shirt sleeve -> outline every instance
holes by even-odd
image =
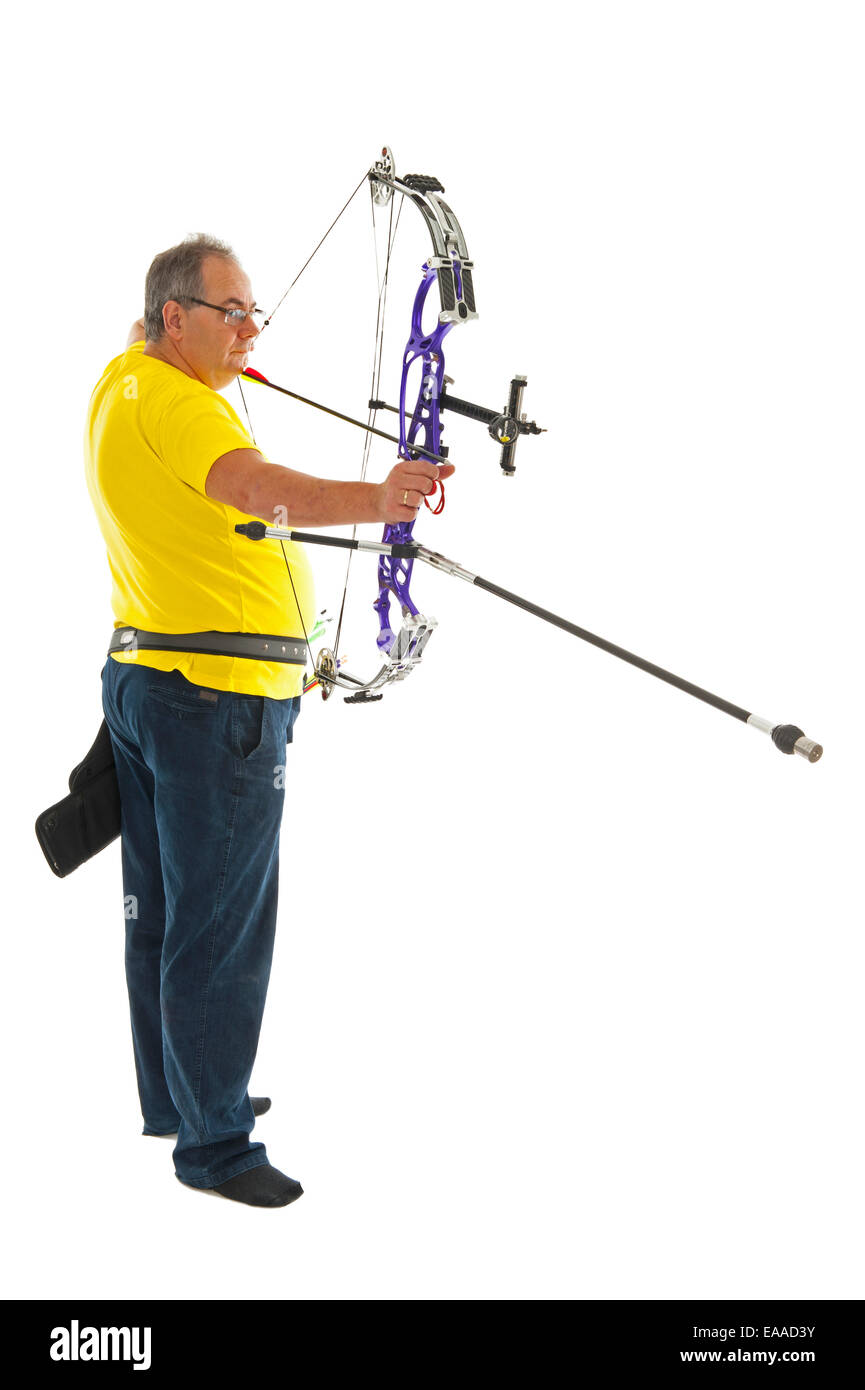
[[[233,450],[255,448],[254,443],[227,403],[215,392],[209,391],[176,399],[168,405],[160,420],[160,454],[164,461],[181,480],[200,493],[206,495],[205,483],[210,469],[217,459]]]

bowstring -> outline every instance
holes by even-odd
[[[287,296],[294,287],[351,203],[368,177],[368,172],[362,178],[313,251],[307,259],[262,325],[262,330],[267,327]]]
[[[313,662],[313,666],[315,670],[315,663],[302,609],[295,586],[292,572],[285,549],[284,543],[280,538],[279,542],[289,579],[291,589],[296,609],[299,617],[304,638],[310,658]],[[238,385],[253,445],[257,448],[257,443],[241,381],[238,376]]]
[[[390,260],[405,198],[400,196],[400,205],[394,222],[394,198],[390,198],[387,245],[384,274],[381,276],[375,217],[375,203],[370,184],[370,202],[376,263],[376,271],[379,288],[370,393],[371,402],[379,399]],[[347,596],[347,592],[354,551],[348,550],[345,578],[333,648],[334,656],[337,660]],[[373,436],[367,433],[364,442],[360,481],[366,480]],[[375,426],[378,409],[370,405],[368,415],[368,426]],[[357,522],[352,525],[351,539],[356,539]]]
[[[402,199],[395,227],[393,223],[393,199],[391,198],[388,244],[384,280],[380,276],[377,243],[375,239],[375,217],[371,183],[370,196],[372,211],[377,276],[379,281],[379,296],[376,327],[376,344],[378,348],[377,368],[374,352],[373,385],[370,399],[376,399],[380,377],[383,340],[384,313],[382,294],[386,303],[388,273],[392,246],[402,208]],[[366,172],[316,246],[262,324],[262,331],[268,326],[288,295],[297,283],[369,177]],[[313,654],[284,543],[280,538],[279,542],[288,575],[295,606],[299,616],[308,652],[313,663],[313,673],[317,673],[317,663]],[[334,656],[336,660],[346,596],[351,557],[350,551],[334,648]],[[241,379],[237,377],[237,382],[253,445],[257,448],[257,442]],[[361,481],[365,480],[372,436],[366,436],[361,475]],[[368,415],[368,424],[374,424],[377,412],[371,408]],[[352,539],[356,534],[356,524],[352,533]]]

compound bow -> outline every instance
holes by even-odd
[[[501,447],[500,466],[505,477],[514,476],[516,446],[521,435],[543,432],[521,412],[526,377],[512,378],[507,406],[500,413],[458,398],[447,392],[443,341],[453,327],[476,318],[473,268],[461,226],[443,197],[444,189],[438,179],[424,175],[396,176],[391,150],[386,146],[292,283],[291,289],[363,184],[368,181],[373,206],[391,207],[385,270],[379,286],[379,308],[369,421],[365,424],[272,383],[251,369],[242,375],[336,416],[367,431],[363,473],[368,459],[370,436],[377,435],[397,443],[401,459],[425,458],[444,462],[449,451],[442,443],[441,411],[447,409],[486,424],[490,434]],[[475,574],[413,540],[414,521],[386,524],[381,543],[346,538],[269,527],[259,520],[235,527],[253,541],[268,538],[362,550],[378,555],[378,595],[373,605],[379,617],[378,648],[385,662],[368,682],[343,670],[337,656],[345,599],[344,589],[335,646],[320,650],[310,686],[318,683],[326,699],[337,686],[351,691],[347,704],[381,699],[381,687],[405,677],[420,661],[437,620],[420,612],[409,591],[416,559],[470,583],[602,649],[767,734],[781,751],[817,762],[824,750],[794,725],[780,725],[733,704]],[[393,195],[418,207],[432,239],[433,253],[424,264],[412,311],[410,332],[404,353],[398,406],[389,405],[379,397],[384,311],[391,251],[396,228],[393,217]],[[434,283],[438,285],[440,309],[435,327],[427,333],[423,324],[424,309]],[[384,409],[399,415],[399,437],[388,434],[375,426],[377,411]],[[401,604],[402,624],[397,632],[391,626],[390,605],[392,595]],[[408,405],[410,374],[419,367],[421,376],[413,406]],[[443,492],[434,511],[442,510]]]

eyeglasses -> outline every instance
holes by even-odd
[[[190,302],[219,311],[223,314],[225,323],[236,328],[244,324],[250,317],[257,328],[261,327],[266,313],[258,308],[250,310],[235,308],[228,309],[224,306],[212,304],[194,297],[190,297]]]

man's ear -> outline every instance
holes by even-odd
[[[184,309],[177,301],[167,301],[163,306],[162,314],[165,331],[173,340],[177,340],[182,334],[183,330]]]

